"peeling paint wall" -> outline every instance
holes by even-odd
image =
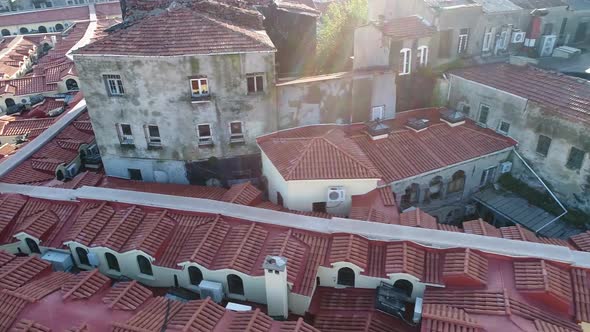
[[[98,144],[108,175],[127,177],[126,163],[136,163],[159,165],[159,169],[178,169],[178,162],[204,160],[211,157],[224,158],[259,152],[254,141],[257,136],[277,130],[275,95],[274,53],[263,52],[245,54],[178,56],[167,57],[79,56],[74,57],[80,77],[80,87],[85,96]],[[209,81],[210,100],[196,103],[191,101],[190,76],[205,75]],[[125,96],[108,96],[103,75],[120,75],[125,89]],[[263,73],[264,91],[248,95],[246,77],[247,73]],[[134,147],[127,147],[120,144],[116,124],[130,124],[134,138]],[[149,124],[158,126],[163,147],[156,149],[148,147],[145,127]],[[198,146],[197,124],[211,124],[213,146]],[[245,144],[230,144],[230,133],[229,124],[233,121],[242,121]],[[177,176],[169,176],[171,180]]]
[[[481,104],[489,105],[490,110],[487,122],[488,128],[498,130],[501,120],[510,124],[508,135],[518,141],[518,150],[545,182],[549,184],[552,189],[564,203],[590,212],[590,135],[587,125],[558,116],[553,111],[531,101],[505,92],[452,75],[448,106],[460,109],[466,104],[470,108],[469,117],[478,120]],[[581,169],[577,170],[569,169],[566,165],[572,146],[586,152],[584,158]],[[544,156],[536,152],[539,135],[544,135],[552,139],[548,154]],[[512,174],[538,187],[538,181],[528,170],[515,168]]]

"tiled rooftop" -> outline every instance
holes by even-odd
[[[237,52],[275,51],[274,46],[264,31],[259,31],[225,22],[200,12],[183,9],[173,9],[156,16],[149,16],[129,26],[118,30],[91,44],[79,49],[74,53],[86,55],[117,55],[160,56],[230,53]]]
[[[286,180],[301,180],[350,178],[380,178],[389,183],[431,171],[513,147],[516,142],[489,129],[483,129],[467,119],[464,125],[452,127],[440,121],[439,109],[433,108],[399,113],[396,119],[383,122],[392,128],[388,138],[373,140],[365,133],[366,129],[365,125],[317,125],[282,131],[260,137],[257,141],[261,149]],[[406,121],[410,118],[422,118],[430,120],[428,129],[417,133],[405,127]]]
[[[0,15],[1,22],[0,26],[4,26],[28,24],[51,22],[57,21],[70,20],[72,21],[77,20],[84,20],[89,18],[89,10],[88,6],[78,6],[74,7],[55,8],[43,10],[38,10],[19,13],[11,13]]]
[[[472,67],[451,71],[451,74],[473,81],[522,97],[546,107],[549,113],[574,121],[590,122],[590,83],[586,80],[581,79],[558,73],[536,68],[532,66],[519,66],[502,63]]]
[[[394,41],[401,40],[409,40],[431,36],[437,31],[429,22],[418,16],[410,16],[404,17],[396,18],[384,23],[382,27],[380,27],[384,34],[388,36]]]

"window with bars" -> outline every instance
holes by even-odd
[[[146,133],[146,137],[148,144],[148,146],[155,147],[160,147],[161,145],[161,139],[159,129],[160,128],[156,125],[146,125],[145,127]]]
[[[212,132],[210,124],[199,124],[198,126],[197,124],[198,141],[198,145],[201,146],[212,145],[213,141]]]
[[[247,89],[249,94],[254,93],[260,92],[264,91],[263,74],[248,74],[247,77]]]
[[[108,95],[111,96],[120,96],[125,94],[125,90],[124,89],[122,80],[120,75],[103,75],[103,76],[107,90]]]
[[[122,145],[134,145],[134,140],[132,132],[131,125],[129,124],[117,124],[117,130],[121,146]]]
[[[234,121],[229,124],[230,133],[230,142],[233,143],[237,143],[244,142],[243,123],[240,121]]]

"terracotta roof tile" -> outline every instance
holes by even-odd
[[[566,270],[544,260],[535,260],[533,261],[514,261],[514,270],[515,286],[519,291],[532,294],[536,294],[543,297],[550,294],[555,300],[547,302],[561,301],[568,307],[572,296],[572,287],[570,274]]]
[[[542,320],[536,319],[535,321],[534,319],[535,328],[536,328],[538,332],[575,332],[579,330],[577,329],[573,329],[562,326],[555,325]]]
[[[20,313],[28,303],[27,300],[8,294],[4,292],[0,292],[0,331],[8,331],[13,324],[16,320]]]
[[[57,85],[53,84],[48,84],[45,76],[30,76],[26,77],[8,80],[0,81],[0,95],[4,94],[9,95],[19,96],[43,93],[53,91],[57,92]]]
[[[18,214],[27,201],[26,199],[19,196],[9,195],[5,195],[2,197],[0,197],[0,234],[2,234],[12,223],[16,221],[17,214]]]
[[[488,260],[483,256],[468,248],[463,250],[455,252],[447,252],[445,256],[443,274],[443,279],[445,284],[454,285],[460,285],[483,286],[487,284],[488,268]]]
[[[3,290],[6,293],[26,300],[30,302],[35,302],[39,301],[48,295],[60,289],[66,283],[70,281],[73,277],[72,273],[62,272],[53,272],[53,273],[25,284],[13,291]]]
[[[205,223],[211,222],[216,218],[209,216],[179,215],[170,214],[171,217],[176,220],[177,225],[174,230],[167,248],[158,262],[158,265],[171,268],[178,268],[177,263],[189,260],[197,248],[200,242],[193,237],[198,233],[193,234],[193,232],[197,232],[197,228]]]
[[[321,314],[315,318],[315,325],[321,332],[354,332],[358,331],[381,332],[400,332],[404,330],[398,329],[392,330],[392,328],[399,324],[399,321],[391,316],[380,312],[354,313],[341,313],[335,312],[331,313]]]
[[[509,239],[516,240],[534,242],[539,242],[538,238],[534,233],[527,229],[519,225],[514,225],[516,226],[501,227],[500,230],[502,237]]]
[[[214,302],[208,297],[205,300],[191,301],[185,304],[181,310],[172,318],[168,324],[169,328],[185,331],[213,331],[217,325],[222,319],[226,311],[223,307]]]
[[[563,316],[558,316],[550,313],[546,310],[539,309],[539,308],[517,300],[510,298],[509,302],[510,308],[511,313],[512,313],[531,320],[539,320],[552,325],[556,326],[560,328],[565,328],[574,331],[581,331],[580,326],[573,322]]]
[[[570,239],[579,250],[586,251],[590,251],[590,231],[587,231],[570,237]]]
[[[44,245],[51,246],[60,246],[61,243],[55,244],[53,241],[63,229],[66,223],[73,214],[77,207],[75,203],[63,202],[54,202],[46,200],[36,199],[29,199],[23,208],[16,222],[16,232],[24,231],[40,240]]]
[[[379,188],[362,195],[353,195],[349,217],[351,219],[363,220],[377,222],[399,224],[399,213],[393,197],[393,193],[389,187],[385,187],[383,188]]]
[[[287,258],[288,273],[287,277],[289,282],[294,283],[301,277],[300,273],[303,272],[304,265],[308,252],[307,246],[303,244],[293,235],[294,231],[290,229],[289,231],[282,233],[269,240],[264,252],[266,255],[279,256]]]
[[[167,216],[167,210],[148,213],[121,250],[121,252],[124,252],[132,250],[140,250],[155,258],[159,252],[161,252],[163,244],[164,244],[171,234],[175,225],[174,221]]]
[[[462,309],[468,313],[488,315],[507,315],[507,309],[506,305],[508,300],[503,292],[465,290],[427,289],[424,295],[424,304],[438,304],[450,306]]]
[[[387,244],[385,270],[386,274],[399,273],[407,273],[412,275],[421,280],[424,278],[424,264],[426,255],[424,250],[418,247],[409,244],[405,242],[401,243],[393,243]]]
[[[49,231],[58,224],[59,220],[58,216],[50,210],[44,210],[28,217],[24,221],[16,232],[23,232],[35,238],[40,239]]]
[[[555,238],[537,237],[539,238],[537,238],[540,243],[551,244],[551,245],[562,246],[567,247],[571,249],[575,249],[570,245],[567,240],[566,240]]]
[[[178,262],[192,261],[200,264],[205,267],[209,268],[213,266],[214,260],[224,243],[224,240],[229,232],[230,228],[229,224],[220,217],[218,217],[213,221],[209,222],[195,228],[190,235],[190,236],[183,245],[178,258]]]
[[[329,257],[329,263],[344,262],[348,262],[354,264],[362,269],[366,271],[367,269],[368,254],[369,248],[369,241],[365,238],[357,235],[349,234],[333,235],[332,239]]]
[[[13,328],[12,327],[11,332],[49,332],[52,330],[51,329],[36,322],[32,320],[25,319],[21,319],[21,320],[17,322]]]
[[[145,214],[139,207],[134,206],[117,211],[108,224],[103,228],[94,241],[93,246],[104,246],[116,251],[120,251],[128,240],[132,236],[143,219]]]
[[[464,310],[440,304],[426,304],[423,308],[421,327],[421,332],[436,332],[440,331],[457,332],[483,332],[484,330],[478,322],[468,314]]]
[[[451,74],[473,81],[519,96],[546,107],[552,113],[573,121],[590,122],[590,85],[588,81],[566,75],[548,71],[531,66],[519,66],[503,63],[499,63],[454,70]]]
[[[328,237],[320,236],[307,232],[300,232],[296,231],[294,234],[298,239],[307,245],[310,249],[305,265],[303,274],[300,280],[300,285],[295,285],[293,290],[295,293],[304,295],[311,296],[316,284],[316,277],[319,266],[323,264],[328,251],[329,243],[330,242]]]
[[[62,300],[71,299],[85,299],[91,297],[110,283],[110,279],[106,276],[100,273],[98,269],[93,269],[95,270],[81,272],[62,286]]]
[[[286,321],[282,323],[279,332],[319,332],[321,331],[312,326],[304,322],[303,318],[300,317],[297,321]]]
[[[261,332],[265,331],[270,332],[272,325],[273,320],[268,316],[261,312],[259,308],[252,311],[242,312],[238,312],[233,316],[230,324],[228,328],[228,332]]]
[[[103,298],[103,302],[108,305],[109,308],[120,310],[135,310],[151,297],[153,296],[152,291],[138,283],[136,280],[128,282],[117,282]]]
[[[386,277],[384,268],[385,264],[385,245],[382,243],[370,243],[368,253],[369,253],[367,263],[367,268],[365,274],[376,277]]]
[[[161,297],[156,297],[148,301],[141,310],[124,323],[120,322],[113,322],[113,332],[126,332],[149,331],[159,331],[168,317],[172,317],[181,310],[183,306],[182,302],[172,300]]]
[[[465,233],[480,235],[496,237],[502,237],[500,230],[488,223],[484,221],[480,217],[480,219],[463,222],[463,228]]]
[[[81,325],[75,326],[64,331],[67,332],[90,332],[90,330],[87,323],[82,323]]]
[[[26,257],[18,257],[14,259],[0,268],[0,289],[14,290],[25,284],[32,279],[38,274],[47,269],[52,265],[48,262],[43,260],[35,256],[30,256]]]
[[[441,264],[442,261],[441,254],[437,252],[431,252],[426,252],[424,268],[424,282],[432,284],[443,284]]]
[[[69,231],[66,237],[67,240],[75,241],[87,246],[94,242],[94,241],[103,228],[107,225],[110,220],[115,213],[114,209],[106,204],[106,201],[99,204],[85,204],[80,209],[82,212],[77,217],[74,224]]]
[[[432,25],[420,17],[416,16],[404,17],[396,18],[387,22],[385,22],[381,28],[384,34],[389,36],[393,41],[415,39],[430,36],[434,34],[436,30]]]
[[[0,136],[15,136],[22,135],[30,133],[33,129],[45,129],[51,126],[55,122],[55,118],[49,118],[39,119],[33,118],[35,119],[9,119],[11,120],[0,119]]]
[[[83,20],[89,18],[89,11],[88,6],[77,6],[75,7],[64,7],[52,9],[30,11],[19,13],[14,13],[10,15],[3,15],[3,25],[20,25],[55,21],[74,20]]]
[[[573,295],[575,314],[576,320],[579,322],[590,322],[590,283],[588,279],[589,275],[587,270],[575,268],[571,270],[572,281]]]
[[[0,267],[8,263],[16,257],[16,256],[10,253],[3,250],[0,250]]]
[[[252,273],[253,269],[262,270],[261,266],[256,265],[257,260],[267,237],[268,233],[263,227],[255,223],[243,225],[233,226],[217,255],[212,269],[233,269],[245,273]]]
[[[463,229],[459,228],[458,226],[446,224],[437,224],[439,230],[440,230],[452,232],[463,232]]]
[[[243,205],[252,206],[257,204],[262,201],[262,192],[251,184],[250,182],[245,182],[245,183],[233,185],[221,198],[222,201]]]
[[[171,56],[180,55],[211,54],[239,52],[274,51],[274,46],[266,33],[226,23],[200,12],[183,9],[166,11],[158,16],[149,16],[128,27],[114,32],[97,41],[79,49],[74,53],[89,55],[99,54],[114,55]]]
[[[438,229],[436,220],[437,219],[418,208],[411,211],[400,213],[400,224],[404,226],[416,227],[432,229]]]

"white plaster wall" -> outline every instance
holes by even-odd
[[[384,35],[379,29],[372,24],[369,24],[356,29],[354,35],[354,56],[353,67],[355,70],[364,69],[375,67],[389,67],[389,51],[390,43],[389,38]]]
[[[281,193],[284,200],[286,196],[288,191],[287,183],[265,153],[261,149],[262,173],[266,178],[268,182],[268,197],[271,202],[277,204],[277,193]]]
[[[157,171],[166,173],[168,178],[167,182],[172,183],[188,184],[189,183],[186,172],[184,161],[168,160],[161,160],[134,158],[126,158],[109,155],[102,155],[102,149],[101,152],[102,161],[106,172],[109,176],[111,176],[129,179],[129,174],[128,169],[140,169],[141,171],[143,180],[147,182],[156,182],[155,173]]]

